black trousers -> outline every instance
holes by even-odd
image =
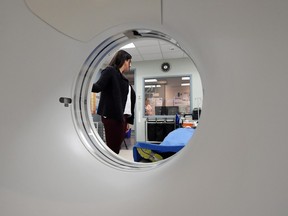
[[[104,123],[106,142],[107,146],[114,152],[117,154],[119,154],[121,146],[122,143],[125,137],[126,127],[127,129],[127,123],[126,118],[127,117],[123,116],[123,121],[121,122],[110,118],[106,118],[102,116],[101,118],[103,125]]]

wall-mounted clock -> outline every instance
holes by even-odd
[[[163,72],[168,72],[170,69],[170,64],[167,62],[165,62],[161,64],[161,68]]]

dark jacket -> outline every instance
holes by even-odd
[[[113,67],[109,66],[103,70],[99,79],[96,83],[94,83],[92,88],[92,92],[97,92],[95,93],[101,92],[101,95],[97,112],[99,115],[114,119],[118,121],[123,121],[123,115],[126,103],[129,85],[129,81],[122,74],[119,70]],[[134,120],[134,112],[136,97],[135,92],[131,86],[131,109],[132,115],[127,120],[128,124],[133,124]]]

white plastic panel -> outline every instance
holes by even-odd
[[[62,96],[71,97],[74,82],[86,58],[102,40],[96,37],[85,43],[74,40],[56,31],[29,11],[23,1],[0,0],[0,7],[0,97],[1,101],[0,124],[0,214],[6,216],[94,215],[109,216],[113,215],[140,216],[150,214],[172,216],[177,215],[216,216],[270,215],[287,216],[288,191],[288,175],[287,170],[288,158],[287,133],[288,111],[287,91],[288,69],[287,53],[288,47],[287,38],[288,2],[280,0],[269,1],[265,0],[217,0],[163,1],[163,28],[185,48],[194,60],[199,71],[204,85],[204,110],[198,130],[191,144],[172,160],[155,169],[143,172],[125,172],[114,169],[98,161],[87,151],[76,133],[72,118],[70,107],[65,107],[57,100]],[[114,21],[116,25],[118,18],[115,14]]]
[[[33,12],[43,20],[59,31],[71,37],[82,41],[86,41],[105,30],[120,24],[135,23],[154,23],[161,24],[161,0],[123,0],[119,1],[111,0],[83,0],[79,1],[53,0],[25,0],[26,3]]]
[[[201,124],[193,141],[193,147],[185,149],[182,156],[190,159],[179,161],[179,167],[187,168],[186,175],[191,176],[180,181],[189,188],[190,193],[186,193],[182,198],[190,201],[190,205],[185,206],[185,212],[191,211],[190,215],[240,215],[286,215],[285,202],[288,202],[287,188],[288,172],[286,172],[288,161],[287,129],[288,115],[287,85],[288,75],[287,71],[288,65],[287,57],[288,45],[288,29],[285,23],[288,18],[288,1],[278,0],[272,2],[267,0],[237,1],[224,0],[210,1],[203,0],[182,1],[178,4],[172,0],[165,0],[163,6],[163,24],[179,34],[189,45],[191,56],[195,61],[204,85],[204,113],[201,117]],[[182,13],[180,17],[170,16],[177,11]],[[181,169],[175,176],[181,176],[185,169]],[[184,22],[184,26],[178,24]]]

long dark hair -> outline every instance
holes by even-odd
[[[110,62],[109,65],[118,69],[123,65],[126,60],[132,59],[132,56],[127,52],[123,50],[120,50],[116,52],[116,53]]]

